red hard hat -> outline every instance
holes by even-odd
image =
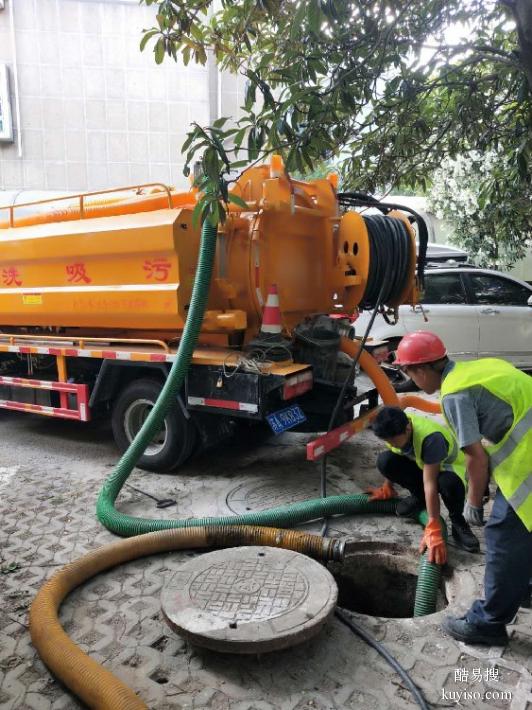
[[[417,331],[408,334],[402,338],[396,351],[394,363],[400,365],[414,365],[428,363],[439,360],[447,355],[445,346],[441,339],[435,334],[429,331]]]

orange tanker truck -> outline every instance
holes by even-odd
[[[247,207],[231,204],[226,222],[218,227],[215,264],[201,333],[183,389],[166,416],[164,426],[140,459],[139,466],[154,471],[173,470],[199,447],[211,446],[233,430],[239,420],[268,423],[276,433],[288,428],[323,431],[342,386],[337,365],[339,348],[354,356],[361,343],[341,337],[344,323],[328,316],[336,310],[353,314],[359,308],[393,308],[416,299],[416,245],[412,224],[417,218],[353,193],[337,194],[335,176],[306,183],[289,178],[278,155],[269,164],[246,170],[232,188]],[[192,222],[198,191],[178,193],[163,185],[148,185],[0,208],[0,408],[85,422],[96,417],[110,417],[117,446],[124,451],[141,427],[165,382],[187,317],[198,258],[200,227]],[[364,350],[360,362],[377,386],[361,395],[352,382],[344,388],[336,425],[353,426],[354,406],[360,402],[373,409],[380,393],[388,402],[396,395],[373,358]],[[329,435],[310,452],[309,459],[335,446]],[[371,203],[380,214],[365,216],[352,208]],[[336,443],[345,436],[336,429]]]

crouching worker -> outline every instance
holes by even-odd
[[[367,492],[371,494],[370,500],[382,500],[396,496],[392,483],[397,483],[408,490],[411,495],[399,501],[396,512],[400,517],[413,517],[426,508],[429,518],[420,547],[420,551],[428,548],[428,561],[444,564],[447,558],[446,547],[441,528],[440,517],[440,494],[449,513],[453,536],[458,546],[470,552],[479,552],[479,542],[463,516],[466,488],[466,469],[465,458],[449,430],[434,420],[412,414],[408,415],[399,407],[383,407],[372,424],[372,429],[376,436],[385,441],[389,450],[381,453],[377,461],[377,467],[386,480],[381,488],[370,488]]]

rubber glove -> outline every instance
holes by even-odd
[[[484,525],[484,511],[483,507],[477,507],[472,505],[466,501],[463,514],[464,514],[465,521],[471,525],[482,526]]]
[[[442,533],[440,519],[431,518],[425,528],[424,533],[418,550],[422,554],[427,547],[428,553],[428,561],[441,565],[445,564],[447,560],[447,554],[446,545]]]
[[[386,480],[382,486],[378,488],[372,487],[368,487],[365,492],[370,494],[370,501],[384,500],[388,500],[396,496],[396,492],[393,486],[390,482]]]

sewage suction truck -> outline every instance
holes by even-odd
[[[380,394],[384,401],[397,402],[394,391],[373,356],[354,338],[350,323],[330,316],[338,312],[354,314],[358,309],[392,310],[400,304],[415,302],[422,263],[416,267],[415,220],[422,247],[424,226],[418,216],[354,193],[337,193],[335,176],[306,182],[294,180],[286,172],[279,156],[273,156],[269,164],[250,168],[234,183],[233,191],[246,205],[230,203],[226,221],[217,227],[216,248],[205,313],[183,387],[168,410],[161,430],[150,442],[137,465],[156,472],[176,469],[200,447],[211,447],[244,422],[267,422],[276,433],[286,429],[326,431],[333,406],[342,392],[333,433],[308,448],[308,459],[318,457],[368,422],[363,416],[353,422],[356,404],[375,409]],[[86,422],[97,417],[109,417],[118,448],[126,450],[146,419],[160,393],[176,355],[190,305],[199,253],[201,227],[192,220],[198,191],[177,192],[165,186],[151,184],[0,208],[0,408]],[[361,395],[352,382],[342,388],[341,350],[356,357],[376,386]],[[372,207],[371,214],[362,213],[359,207]]]

